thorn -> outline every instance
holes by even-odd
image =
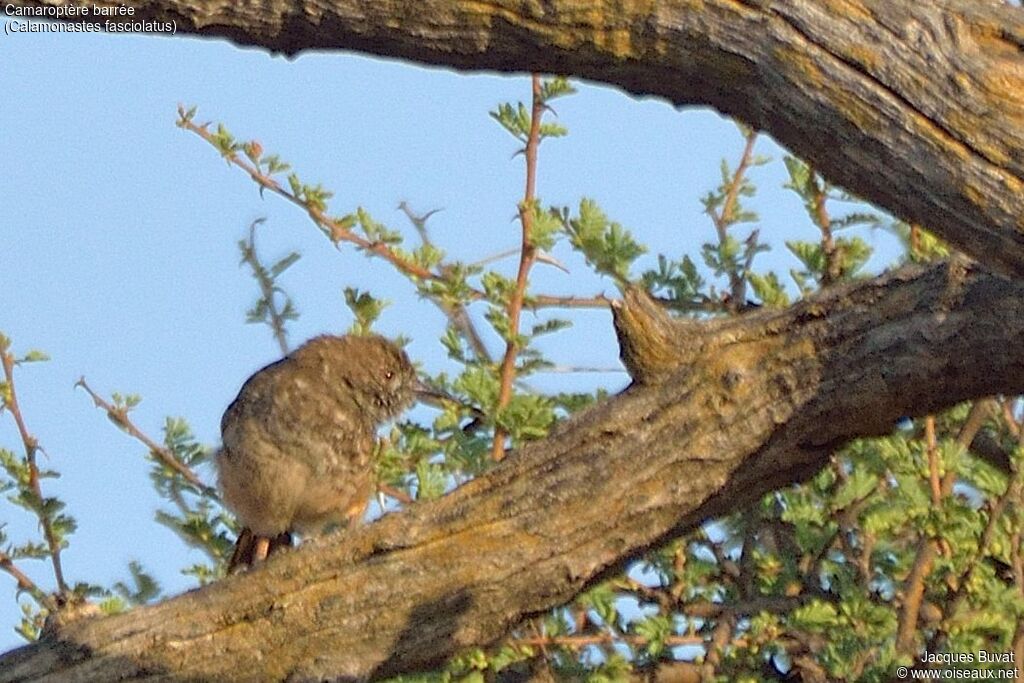
[[[562,263],[546,252],[539,250],[536,253],[536,259],[537,261],[551,265],[557,268],[567,274],[571,274],[567,267],[565,267]]]

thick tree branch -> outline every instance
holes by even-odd
[[[72,622],[40,642],[0,657],[0,681],[143,679],[263,680],[379,677],[432,666],[463,647],[495,641],[526,616],[548,610],[662,541],[815,472],[832,449],[852,437],[887,433],[898,416],[939,410],[967,398],[1024,391],[1024,285],[954,265],[897,273],[823,294],[784,312],[761,312],[713,323],[672,322],[634,291],[615,312],[626,362],[638,382],[626,392],[561,425],[549,438],[515,453],[488,474],[443,497],[364,528],[283,554],[257,570],[125,615]],[[134,19],[175,20],[179,32],[216,36],[289,54],[308,49],[350,49],[464,69],[566,73],[683,104],[707,104],[769,132],[833,181],[913,222],[933,230],[981,261],[1019,276],[1024,273],[1024,27],[1019,9],[980,0],[726,0],[639,2],[393,0],[389,2],[307,0],[297,3],[166,0],[137,3]]]
[[[773,135],[834,182],[912,222],[934,231],[980,261],[1016,275],[1024,274],[1024,21],[1021,10],[996,1],[964,0],[668,0],[657,2],[550,0],[544,2],[448,0],[324,0],[245,2],[230,0],[137,1],[134,19],[174,21],[178,32],[221,37],[291,55],[310,49],[347,49],[464,69],[560,73],[612,84],[633,93],[658,96],[678,105],[706,104]],[[41,0],[15,0],[14,6],[41,7]]]
[[[330,537],[273,558],[259,569],[125,615],[72,622],[51,638],[0,657],[0,681],[30,681],[58,673],[63,681],[131,679],[187,680],[302,680],[375,678],[432,666],[463,647],[493,642],[526,616],[557,606],[651,547],[772,490],[814,474],[836,446],[855,436],[889,433],[898,416],[936,411],[965,399],[1024,390],[1024,284],[952,264],[898,271],[878,279],[837,288],[782,312],[764,311],[707,323],[670,320],[632,290],[615,314],[622,337],[654,335],[656,343],[625,346],[626,359],[641,377],[630,389],[559,426],[548,438],[512,454],[488,473],[441,499],[420,504],[348,534]],[[654,363],[637,356],[639,349],[653,350]]]

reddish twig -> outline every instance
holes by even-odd
[[[822,281],[822,286],[828,286],[839,280],[841,273],[840,262],[832,229],[831,220],[826,206],[827,198],[827,189],[820,186],[816,180],[813,184],[813,193],[815,221],[822,235],[822,248],[825,258],[825,268]]]
[[[1024,432],[1013,413],[1013,405],[1014,401],[1005,398],[1000,400],[1000,405],[1003,415],[1005,423],[1011,435],[1019,439]]]
[[[727,647],[733,644],[734,618],[730,616],[725,616],[719,618],[712,632],[711,641],[707,644],[703,668],[704,680],[713,680],[721,663]]]
[[[565,308],[610,308],[612,299],[607,298],[602,294],[591,297],[538,295],[533,295],[523,302],[523,307],[533,310],[552,307]]]
[[[910,251],[913,256],[919,255],[921,248],[921,229],[919,225],[910,223],[908,237]]]
[[[935,430],[935,419],[933,415],[928,415],[925,420],[925,441],[929,470],[929,480],[931,489],[932,503],[937,507],[941,502],[942,495],[938,453]]]
[[[614,644],[620,642],[642,647],[649,643],[651,639],[641,636],[625,634],[621,635],[609,634],[589,634],[585,635],[547,636],[529,637],[507,641],[510,646],[556,646],[572,648],[580,648],[596,645]],[[671,647],[701,645],[705,643],[705,637],[697,635],[669,635],[663,641],[664,645]],[[741,641],[737,640],[731,643],[737,647]]]
[[[394,252],[384,243],[363,238],[339,222],[325,215],[322,210],[311,205],[291,192],[281,187],[276,180],[264,173],[258,166],[243,159],[236,153],[228,153],[223,156],[231,164],[246,172],[260,187],[277,195],[306,211],[319,228],[336,243],[342,241],[354,244],[361,249],[385,259],[406,275],[427,280],[442,280],[441,276],[404,259]],[[196,125],[183,116],[178,121],[179,126],[199,136],[214,147],[219,147],[215,137],[207,130],[206,125]]]
[[[536,248],[532,241],[532,233],[536,184],[537,153],[540,141],[540,128],[545,106],[542,97],[540,75],[532,74],[532,102],[530,131],[525,145],[526,175],[524,197],[519,207],[519,215],[522,228],[521,252],[515,287],[508,303],[509,326],[505,352],[499,370],[499,392],[496,406],[498,411],[507,406],[511,398],[515,373],[515,362],[520,349],[517,339],[529,272],[536,258]],[[504,456],[507,431],[500,426],[495,429],[492,451],[492,459],[499,462]]]
[[[923,536],[919,544],[911,570],[904,584],[903,599],[899,615],[896,640],[897,651],[901,653],[911,653],[914,649],[914,638],[917,628],[917,622],[923,602],[926,581],[932,570],[940,546],[934,538]],[[926,451],[929,467],[929,479],[933,506],[937,507],[941,504],[943,496],[943,483],[939,478],[934,416],[928,415],[925,422],[925,433]]]
[[[717,233],[720,244],[724,244],[727,238],[727,231],[734,220],[739,197],[739,193],[746,172],[749,168],[753,161],[753,151],[758,135],[752,131],[746,135],[746,143],[739,162],[727,186],[721,209],[717,213],[712,209],[708,209],[708,214],[712,220]],[[730,286],[730,294],[733,310],[743,309],[746,299],[746,292],[745,281],[733,268],[728,274]]]
[[[76,382],[74,386],[83,388],[92,399],[96,407],[103,409],[111,421],[125,432],[145,445],[156,459],[182,476],[187,482],[195,487],[204,495],[214,499],[218,499],[216,490],[206,484],[189,468],[183,463],[167,448],[158,444],[139,429],[132,423],[125,408],[116,406],[106,401],[90,388],[83,377]]]
[[[264,190],[272,192],[305,211],[319,228],[334,242],[347,242],[366,252],[384,259],[405,275],[421,280],[448,283],[443,267],[435,272],[408,261],[383,242],[373,241],[360,236],[337,220],[330,218],[320,209],[311,205],[282,186],[271,176],[265,173],[257,166],[236,153],[232,152],[223,155],[227,162],[243,171]],[[531,307],[608,307],[608,301],[602,297],[588,298],[545,296],[535,296]],[[179,108],[179,126],[199,136],[209,144],[219,149],[215,136],[207,130],[207,124],[197,125],[187,118],[183,108]],[[467,295],[472,300],[477,301],[486,299],[484,292],[474,288],[468,288]]]
[[[923,537],[917,551],[911,571],[905,582],[903,596],[903,604],[900,611],[896,642],[897,650],[902,653],[912,653],[914,649],[914,635],[916,631],[918,618],[923,602],[926,581],[931,572],[936,558],[940,551],[949,550],[943,539]],[[938,457],[933,416],[929,416],[926,421],[926,445],[929,461],[929,474],[933,504],[937,507],[951,494],[956,480],[956,468],[951,466],[940,481],[938,474]],[[973,406],[963,427],[957,437],[957,442],[965,449],[974,438],[982,424],[989,405],[979,400]]]
[[[52,612],[56,612],[58,608],[57,602],[17,567],[11,557],[2,551],[0,551],[0,569],[14,578],[17,583],[19,591],[24,591],[29,593],[37,603]]]
[[[973,559],[967,563],[965,571],[956,579],[954,592],[947,601],[948,606],[945,610],[947,617],[952,617],[958,613],[968,596],[967,588],[977,568],[981,565],[987,549],[991,547],[1000,522],[1010,504],[1019,505],[1024,493],[1024,472],[1019,468],[1013,467],[1005,491],[996,500],[994,504],[990,504],[986,524],[973,555]],[[966,448],[973,440],[984,422],[995,410],[998,404],[992,399],[983,399],[975,402],[957,438],[957,442]],[[942,627],[931,640],[936,641],[948,635]],[[1018,581],[1024,579],[1024,572],[1021,572],[1021,577]],[[1020,437],[1021,442],[1024,443],[1024,437]]]
[[[727,189],[720,213],[716,215],[712,212],[712,218],[721,241],[724,242],[728,226],[735,218],[736,207],[738,203],[739,193],[745,173],[753,162],[753,151],[758,137],[757,133],[752,131],[746,135],[746,143],[739,162]]]
[[[385,243],[364,238],[354,232],[340,221],[328,217],[321,209],[281,186],[270,174],[263,171],[258,162],[261,149],[257,143],[249,143],[244,157],[233,151],[224,151],[215,136],[207,130],[208,124],[196,125],[183,107],[179,107],[179,127],[194,133],[219,150],[227,162],[245,172],[264,191],[269,191],[304,210],[314,223],[336,246],[341,242],[348,242],[367,253],[384,259],[402,273],[415,281],[426,281],[451,284],[451,267],[442,263],[434,272],[408,260]],[[479,359],[491,362],[490,353],[475,328],[466,306],[462,304],[452,304],[429,294],[428,299],[441,310],[468,343]],[[603,296],[587,297],[537,295],[526,301],[520,292],[519,310],[524,306],[535,310],[541,308],[608,308],[611,302]],[[434,211],[421,216],[414,214],[403,201],[399,206],[413,224],[426,246],[430,244],[425,224]],[[485,292],[464,284],[460,286],[470,302],[486,300]]]
[[[37,514],[47,544],[57,586],[58,604],[66,600],[70,594],[64,578],[60,553],[61,547],[53,528],[52,520],[42,510],[43,497],[36,460],[36,454],[39,450],[38,440],[29,432],[19,406],[13,375],[15,360],[13,354],[8,351],[0,351],[0,356],[7,385],[7,394],[3,400],[3,405],[12,415],[24,446],[29,473],[29,486],[33,496],[40,507]]]
[[[411,504],[416,501],[411,495],[399,489],[384,483],[379,483],[377,486],[377,490],[381,493],[390,497],[405,505]]]

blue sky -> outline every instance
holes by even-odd
[[[7,171],[0,192],[0,331],[12,338],[16,352],[42,348],[53,360],[23,367],[16,379],[25,419],[62,478],[45,482],[46,494],[61,497],[80,524],[63,556],[68,579],[106,584],[127,578],[127,562],[137,558],[172,594],[192,586],[177,570],[202,559],[152,520],[160,501],[150,488],[144,448],[117,430],[73,384],[83,374],[99,393],[139,393],[144,399],[133,418],[144,431],[159,438],[165,415],[186,417],[203,443],[216,445],[220,416],[246,377],[279,354],[266,328],[244,324],[244,312],[256,299],[255,285],[238,263],[237,242],[257,217],[267,217],[258,242],[268,261],[297,249],[304,257],[282,279],[303,315],[292,327],[292,342],[347,328],[351,321],[341,295],[344,286],[356,286],[395,302],[380,319],[383,333],[411,335],[410,355],[430,369],[443,369],[442,317],[385,264],[330,245],[299,210],[272,196],[262,200],[247,176],[227,166],[206,143],[174,126],[177,103],[199,106],[198,120],[222,121],[240,138],[254,138],[292,164],[303,179],[333,189],[332,212],[341,214],[362,205],[378,220],[415,235],[396,206],[404,199],[416,210],[445,209],[431,219],[432,237],[454,258],[475,261],[519,244],[516,204],[522,193],[522,162],[513,139],[487,116],[499,103],[529,98],[527,76],[466,75],[346,54],[310,54],[291,61],[218,41],[162,37],[20,34],[0,37],[0,147]],[[574,206],[587,195],[657,252],[695,257],[715,232],[697,200],[717,184],[720,159],[736,160],[744,143],[733,124],[708,110],[678,110],[661,101],[633,99],[613,89],[577,83],[580,93],[554,106],[571,136],[542,145],[538,192],[545,203]],[[756,262],[760,270],[794,268],[782,239],[816,239],[796,196],[780,189],[785,179],[781,150],[764,137],[757,149],[776,161],[751,172],[760,192],[749,205],[761,214],[760,232],[775,248]],[[618,363],[608,312],[586,311],[574,316],[577,326],[551,339],[544,348],[557,363],[612,368]],[[561,242],[554,251],[572,274],[539,265],[535,278],[539,291],[555,294],[615,294],[612,282],[595,278]],[[0,650],[21,643],[12,630],[18,614],[12,579],[0,574]],[[622,387],[624,373],[539,376],[537,387]],[[36,533],[33,519],[0,500],[0,521],[15,541]],[[895,256],[894,240],[883,232],[864,232],[863,236],[883,252],[872,264],[881,268]],[[7,415],[0,417],[0,447],[20,451],[20,442]],[[44,587],[53,585],[46,565],[25,566]]]

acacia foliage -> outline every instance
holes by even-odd
[[[769,494],[756,506],[715,521],[634,561],[624,573],[594,586],[571,603],[521,625],[501,643],[454,658],[445,668],[401,680],[480,680],[513,674],[605,681],[666,672],[709,680],[768,681],[793,673],[810,680],[888,680],[898,665],[925,666],[918,652],[1007,652],[1020,647],[1024,576],[1021,546],[1021,404],[1015,397],[995,397],[898,425],[888,438],[859,440],[837,451],[812,481]],[[785,240],[793,265],[786,274],[760,268],[756,257],[770,249],[748,204],[757,189],[750,171],[772,161],[756,153],[758,134],[740,126],[740,158],[722,161],[719,183],[700,199],[716,238],[682,255],[651,254],[635,234],[587,197],[573,207],[544,205],[533,181],[552,140],[569,132],[552,114],[550,102],[574,92],[567,80],[534,78],[529,101],[499,104],[489,115],[513,138],[517,160],[523,160],[527,190],[515,200],[522,242],[514,275],[484,254],[474,263],[451,260],[431,235],[429,218],[403,205],[411,230],[389,227],[362,208],[334,214],[331,190],[305,181],[278,156],[265,154],[259,142],[237,140],[224,125],[196,124],[196,109],[179,110],[178,126],[200,137],[255,181],[261,194],[275,194],[300,207],[329,241],[389,262],[424,302],[443,311],[449,324],[439,335],[450,362],[447,370],[423,378],[452,397],[434,411],[397,423],[381,436],[376,464],[381,500],[389,512],[442,494],[489,469],[508,449],[545,436],[562,418],[602,398],[604,392],[539,392],[530,386],[530,377],[562,369],[537,344],[546,335],[572,335],[572,319],[580,308],[608,306],[607,298],[561,297],[533,290],[529,275],[534,268],[564,267],[557,255],[567,249],[580,254],[595,278],[622,287],[638,283],[675,315],[689,317],[737,316],[759,306],[782,307],[823,287],[864,276],[871,249],[862,230],[885,228],[901,236],[906,260],[929,261],[950,254],[923,226],[901,224],[830,185],[805,162],[786,156],[787,188],[800,198],[814,238]],[[58,557],[74,532],[74,520],[59,501],[42,493],[47,473],[35,464],[36,440],[28,434],[19,449],[0,450],[9,502],[39,519],[42,539],[1,539],[0,567],[13,577],[25,614],[17,629],[27,640],[39,637],[49,615],[93,599],[107,613],[161,598],[160,588],[143,566],[132,564],[128,580],[108,587],[64,580]],[[137,395],[98,396],[83,380],[82,387],[117,426],[146,445],[154,485],[167,504],[155,517],[206,559],[182,570],[202,584],[221,577],[237,526],[212,489],[194,473],[210,455],[180,418],[167,418],[162,444],[148,438],[130,421]],[[287,326],[299,309],[283,288],[283,275],[301,261],[295,252],[264,266],[257,251],[255,223],[238,249],[260,292],[245,320],[267,326],[283,350],[288,349]],[[371,282],[355,282],[343,292],[355,335],[371,331],[388,304],[373,295]],[[13,371],[43,355],[14,356],[9,340],[1,338],[6,380],[0,386],[3,411],[20,423]],[[54,567],[54,586],[37,586],[17,567],[37,559]],[[1006,668],[1004,664],[973,662],[974,667]]]

